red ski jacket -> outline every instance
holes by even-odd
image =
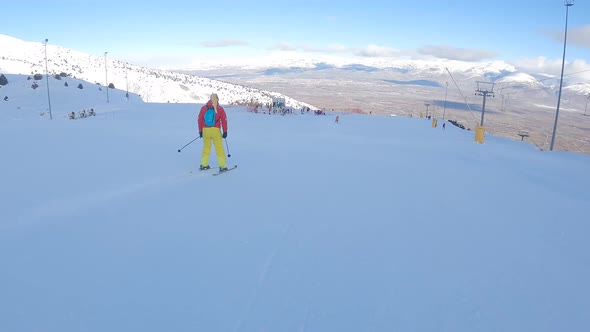
[[[213,104],[210,99],[200,110],[198,117],[198,130],[201,131],[205,128],[210,127],[216,127],[222,129],[223,132],[227,132],[227,118],[226,113],[224,109],[221,105],[218,105],[217,110],[215,117],[215,122],[214,126],[206,126],[204,121],[204,117],[205,113],[208,109],[213,108]]]

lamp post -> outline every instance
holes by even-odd
[[[565,27],[564,40],[563,52],[560,83],[559,89],[556,113],[553,130],[551,142],[550,147],[550,151],[552,151],[554,146],[555,137],[558,119],[560,106],[563,82],[563,76],[565,61],[566,50],[567,40],[567,29],[568,17],[569,7],[574,5],[574,0],[564,0],[564,4],[566,8]]]
[[[105,59],[105,83],[106,89],[107,103],[109,103],[109,93],[108,88],[109,90],[108,82],[108,78],[107,61],[107,56],[108,52],[106,52],[104,53]]]
[[[49,109],[50,119],[52,119],[52,113],[51,106],[49,89],[48,70],[47,51],[47,45],[48,39],[45,39],[44,41],[45,57],[46,77],[47,93],[48,99],[48,103]]]
[[[448,87],[448,82],[445,82],[446,86],[445,95],[445,99],[443,107],[443,117],[442,119],[444,123],[445,120],[446,105],[447,101]]]
[[[501,105],[501,110],[503,113],[504,109],[504,102],[505,98],[503,92],[503,90],[507,87],[502,87],[500,91],[500,94],[502,98]]]
[[[128,85],[128,69],[127,65],[125,66],[126,72],[126,99],[129,100]]]

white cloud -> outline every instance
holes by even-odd
[[[538,57],[536,58],[523,58],[511,61],[509,62],[521,71],[528,72],[542,73],[554,77],[559,77],[561,74],[562,59],[548,59],[544,57]],[[590,64],[583,60],[575,60],[571,62],[566,62],[564,69],[564,75],[567,75],[572,82],[577,81],[586,81],[590,80]]]
[[[375,45],[369,45],[362,49],[357,49],[355,52],[356,55],[368,57],[397,57],[403,55],[403,52],[394,48]]]
[[[586,25],[582,26],[569,28],[568,29],[567,41],[569,45],[573,45],[582,47],[586,47],[590,48],[590,25]],[[548,37],[557,42],[563,43],[564,37],[564,30],[552,30],[550,31],[546,31],[545,33]]]
[[[494,51],[478,49],[473,49],[461,48],[444,45],[427,45],[417,49],[418,54],[429,56],[433,56],[437,58],[442,58],[451,60],[468,61],[480,61],[496,57],[497,53]]]
[[[237,46],[241,46],[248,45],[248,42],[242,41],[243,40],[227,39],[224,39],[220,40],[206,41],[201,43],[201,46],[208,47],[222,47]]]
[[[590,25],[584,25],[586,26],[577,27],[572,29],[568,31],[568,43],[579,46],[586,47],[590,48]]]
[[[389,47],[374,45],[368,45],[362,48],[349,46],[338,44],[333,44],[321,47],[303,44],[292,44],[287,42],[283,42],[275,45],[270,49],[274,49],[284,51],[297,51],[332,54],[347,54],[365,57],[396,57],[402,55],[402,51]]]
[[[281,42],[276,44],[269,49],[273,50],[288,51],[293,51],[298,50],[300,46],[295,45],[287,42]]]
[[[283,42],[276,44],[270,48],[271,50],[290,51],[317,52],[315,53],[354,53],[355,49],[347,46],[336,44],[329,45],[320,47],[306,44],[294,44],[287,42]]]

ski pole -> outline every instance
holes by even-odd
[[[229,153],[229,149],[227,141],[227,139],[225,139],[226,147],[226,148],[228,152],[228,153],[227,157],[231,157],[231,154]]]
[[[180,149],[178,149],[179,154],[180,153],[182,149],[183,149],[187,146],[189,145],[196,140],[200,138],[200,136],[197,137],[185,145]]]

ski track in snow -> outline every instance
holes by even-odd
[[[308,320],[309,322],[310,311],[310,307],[308,306],[305,313],[304,319],[301,326],[299,330],[300,332],[304,332],[307,330]]]
[[[286,226],[286,228],[278,243],[279,243],[270,254],[260,273],[258,280],[253,293],[246,305],[244,312],[237,322],[233,330],[234,332],[238,332],[243,324],[244,320],[248,317],[260,296],[261,291],[260,290],[264,284],[269,274],[272,269],[275,259],[281,248],[281,246],[285,241],[290,232],[293,223]]]
[[[25,220],[31,220],[30,225],[33,220],[46,220],[75,215],[82,211],[98,207],[103,206],[107,203],[140,193],[146,193],[151,190],[160,189],[173,186],[186,181],[194,181],[208,174],[183,174],[172,176],[152,179],[148,179],[144,181],[127,184],[116,188],[98,191],[83,196],[75,195],[62,197],[51,199],[24,212],[11,224],[10,222],[0,227],[0,229],[5,229],[17,226],[28,226],[21,221]]]

